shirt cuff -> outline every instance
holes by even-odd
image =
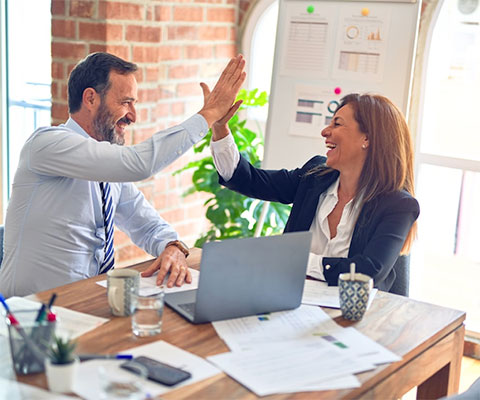
[[[309,257],[307,271],[307,275],[319,280],[326,281],[326,280],[323,273],[323,263],[322,265],[323,255],[322,255],[311,253],[310,252]]]
[[[211,141],[211,150],[214,163],[217,170],[221,177],[226,181],[231,179],[235,170],[238,165],[240,158],[239,152],[232,135],[230,134],[225,137],[217,141]]]
[[[233,137],[231,133],[228,134],[228,135],[223,138],[216,141],[211,140],[211,149],[217,152],[227,151],[229,147],[236,144],[235,143]]]
[[[196,114],[184,121],[181,125],[190,133],[194,143],[196,143],[205,137],[208,132],[209,128],[207,123],[204,117],[200,114]]]

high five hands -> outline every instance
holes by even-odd
[[[246,74],[244,70],[245,66],[245,61],[242,55],[238,55],[232,58],[224,70],[212,91],[209,88],[204,82],[200,83],[203,91],[204,101],[204,106],[199,112],[206,120],[209,127],[218,121],[222,121],[224,125],[233,116],[240,106],[242,102],[240,100],[234,103],[236,97],[240,88],[245,80]]]

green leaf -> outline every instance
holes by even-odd
[[[77,341],[61,338],[63,337],[54,336],[53,344],[49,347],[49,356],[53,364],[67,364],[71,363],[74,359],[74,351],[77,345]]]
[[[212,195],[203,204],[207,207],[206,216],[211,224],[210,229],[199,237],[195,243],[196,247],[202,247],[205,242],[210,241],[253,236],[264,202],[246,197],[219,185],[216,170],[211,156],[206,156],[199,160],[191,162],[173,173],[178,174],[188,170],[193,170],[192,179],[192,186],[185,191],[184,196],[199,192],[209,193]],[[260,167],[264,148],[263,134],[257,123],[258,131],[251,130],[251,124],[247,127],[247,120],[240,117],[238,113],[230,119],[228,124],[240,153],[256,167]],[[290,212],[290,206],[278,203],[270,203],[262,230],[262,235],[282,233]],[[266,92],[259,93],[258,89],[249,90],[241,89],[236,100],[243,100],[241,111],[251,107],[260,107],[268,103],[268,96]],[[205,151],[210,144],[211,134],[210,130],[205,137],[193,147],[196,154]]]

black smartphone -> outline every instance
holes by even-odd
[[[140,356],[121,364],[121,367],[133,372],[138,373],[138,369],[134,364],[139,364],[145,367],[148,372],[148,379],[155,381],[164,385],[171,386],[175,385],[191,377],[191,373],[186,371],[144,356]]]

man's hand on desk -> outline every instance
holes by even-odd
[[[164,279],[168,272],[170,273],[167,283],[166,282],[167,287],[180,286],[185,282],[190,284],[192,281],[192,277],[187,265],[185,254],[180,249],[175,246],[167,246],[160,256],[143,272],[141,274],[142,277],[148,277],[153,275],[158,270],[157,280],[156,281],[157,285],[163,284]]]

